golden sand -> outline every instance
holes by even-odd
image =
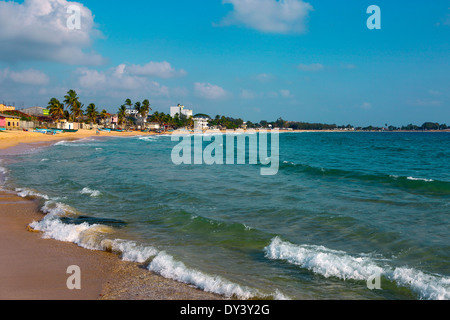
[[[54,135],[49,135],[41,133],[36,132],[32,132],[20,131],[0,131],[0,150],[16,146],[22,143],[50,143],[63,140],[71,140],[82,139],[91,137],[106,136],[125,136],[148,135],[153,135],[156,133],[146,133],[138,131],[124,132],[102,132],[98,135],[96,134],[96,130],[80,130],[75,133],[61,133]]]

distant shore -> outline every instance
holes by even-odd
[[[30,143],[39,143],[46,144],[64,140],[75,140],[93,137],[121,137],[143,135],[151,135],[170,134],[170,132],[161,133],[136,131],[114,132],[107,132],[101,131],[99,135],[97,135],[96,130],[80,130],[77,132],[62,133],[54,135],[47,135],[42,133],[21,131],[15,130],[17,131],[8,131],[0,132],[0,150],[16,146],[23,143],[25,144]],[[279,132],[288,133],[324,132],[322,133],[330,132],[340,133],[363,132],[415,132],[419,133],[426,132],[450,132],[450,130],[430,131],[360,131],[338,130],[282,130]],[[223,129],[221,133],[227,133]],[[193,133],[187,131],[184,133]]]

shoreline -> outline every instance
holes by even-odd
[[[13,131],[0,132],[0,150],[3,150],[23,144],[29,144],[33,143],[40,144],[49,144],[64,140],[68,140],[69,141],[97,137],[121,137],[159,135],[164,135],[173,134],[170,132],[160,133],[135,131],[125,132],[101,132],[98,136],[95,130],[80,130],[75,133],[63,133],[55,135],[47,135],[35,132]],[[363,132],[384,133],[449,133],[450,130],[428,131],[357,131],[335,130],[280,130],[279,133],[359,133]],[[175,131],[178,134],[193,134],[194,132]],[[220,133],[227,133],[227,130],[221,130]],[[245,132],[245,130],[238,130],[235,132]]]
[[[2,258],[0,264],[0,300],[7,300],[168,300],[185,300],[189,301],[202,300],[229,300],[225,297],[204,291],[187,284],[165,278],[146,269],[143,264],[124,261],[115,253],[85,249],[74,244],[55,240],[42,238],[40,233],[30,231],[28,225],[35,221],[41,221],[45,216],[40,210],[40,205],[36,199],[18,197],[17,192],[2,189],[0,185],[0,254]],[[77,140],[86,138],[108,136],[137,136],[138,132],[110,135],[82,134],[72,134],[53,136],[37,134],[25,139],[16,139],[5,143],[4,139],[0,139],[0,160],[4,154],[17,149],[23,152],[31,147],[44,147],[63,140]],[[67,274],[68,267],[73,265],[79,266],[81,273],[81,290],[68,290],[67,281],[71,274]]]

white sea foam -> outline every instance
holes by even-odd
[[[17,193],[17,195],[23,198],[32,197],[36,197],[41,198],[47,200],[49,200],[49,197],[46,195],[27,188],[16,188],[15,190]]]
[[[348,255],[344,252],[329,249],[322,246],[301,245],[295,245],[287,242],[283,242],[280,238],[276,237],[272,241],[270,245],[264,249],[266,257],[277,260],[283,260],[327,277],[337,277],[341,279],[365,280],[377,273],[381,273],[383,269],[374,264],[368,257],[360,257],[356,258]]]
[[[150,246],[146,246],[138,244],[136,242],[125,240],[119,239],[114,240],[104,240],[101,244],[104,250],[112,251],[119,254],[122,260],[127,261],[141,263],[145,262],[152,257],[156,256],[158,254],[158,250]]]
[[[431,275],[412,268],[401,267],[395,268],[388,266],[380,267],[367,255],[359,257],[354,257],[342,251],[331,250],[322,246],[298,245],[283,241],[278,237],[271,240],[271,244],[264,249],[267,258],[277,260],[283,260],[311,271],[326,277],[336,277],[345,280],[349,279],[366,281],[371,277],[377,274],[384,276],[387,279],[394,282],[400,287],[408,287],[419,296],[420,299],[439,300],[446,300],[450,299],[450,278],[439,275]]]
[[[252,289],[236,284],[217,276],[212,276],[191,268],[186,267],[183,263],[175,260],[174,258],[163,251],[156,256],[149,265],[148,269],[161,275],[164,277],[195,286],[207,292],[210,292],[229,297],[235,296],[242,299],[247,299],[259,296],[258,292]]]
[[[62,140],[53,144],[56,146],[66,146],[70,147],[83,146],[97,146],[93,144],[89,144],[89,142],[96,142],[96,140],[95,139],[85,138],[84,139],[74,140],[72,141]]]
[[[80,192],[82,194],[86,194],[91,196],[89,197],[97,197],[102,195],[100,191],[96,190],[93,190],[88,187],[83,188]]]
[[[439,275],[435,275],[425,274],[424,272],[411,268],[400,267],[402,268],[397,268],[393,271],[389,272],[388,278],[396,282],[398,286],[406,287],[410,287],[412,291],[416,292],[420,299],[429,300],[450,300],[450,278]]]
[[[420,178],[410,177],[412,176],[408,177],[407,176],[407,180],[418,181],[433,182],[435,180],[431,179]]]
[[[138,136],[138,140],[152,142],[157,140],[157,137],[155,136]]]

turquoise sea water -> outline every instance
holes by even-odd
[[[53,146],[34,150],[21,155],[5,156],[2,164],[7,177],[4,188],[15,190],[23,197],[38,197],[47,216],[42,222],[32,225],[47,237],[76,243],[89,249],[114,251],[124,259],[141,263],[151,271],[228,297],[266,299],[450,299],[450,133],[281,133],[280,138],[280,169],[276,176],[261,176],[260,165],[173,165],[170,154],[176,143],[168,136],[87,139],[74,142],[60,142]],[[366,282],[370,279],[379,279],[379,289],[369,290]]]

